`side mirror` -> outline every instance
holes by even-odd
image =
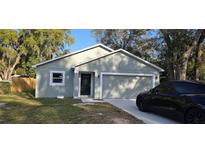
[[[152,94],[154,90],[152,89],[148,91],[150,92],[148,93]]]
[[[159,93],[159,92],[156,88],[155,91],[154,89],[152,93],[156,95],[160,94]]]

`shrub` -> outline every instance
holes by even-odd
[[[10,94],[11,92],[11,83],[8,81],[0,81],[0,94]]]

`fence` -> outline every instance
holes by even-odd
[[[35,89],[36,81],[37,80],[33,78],[21,77],[12,77],[12,81],[11,84],[12,82],[11,88],[11,92],[14,94],[22,92],[22,91],[33,90]]]

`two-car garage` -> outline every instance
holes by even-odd
[[[141,74],[121,73],[101,73],[101,98],[112,98],[119,99],[117,98],[130,99],[135,99],[136,97],[140,92],[147,91],[154,87],[155,85],[155,76],[152,74]]]

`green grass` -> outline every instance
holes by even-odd
[[[62,124],[66,123],[67,124],[71,123],[76,124],[82,124],[87,123],[95,124],[102,123],[100,124],[113,123],[143,123],[143,122],[118,109],[107,103],[82,104],[79,100],[73,100],[72,98],[58,99],[51,98],[35,99],[31,93],[25,92],[18,95],[0,95],[0,104],[4,104],[0,106],[0,123],[15,124],[56,124]]]
[[[0,81],[0,95],[3,94],[10,94],[11,92],[11,86],[10,82],[6,81]]]

